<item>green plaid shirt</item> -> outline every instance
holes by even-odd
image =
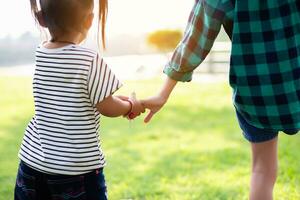
[[[300,0],[197,0],[191,13],[184,37],[176,49],[171,60],[163,71],[171,78],[180,81],[191,81],[193,70],[201,64],[209,52],[222,26],[224,26],[232,42],[232,46],[230,66],[230,84],[233,89],[233,97],[234,105],[237,110],[245,119],[249,123],[255,127],[276,130],[300,129]]]

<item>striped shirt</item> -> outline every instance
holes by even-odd
[[[196,0],[195,5],[191,13],[185,35],[183,39],[175,51],[171,60],[167,65],[164,71],[167,75],[176,80],[181,81],[190,81],[194,70],[200,65],[209,53],[218,34],[223,25],[231,40],[232,46],[230,68],[230,84],[233,90],[233,96],[234,106],[247,122],[255,127],[276,130],[300,129],[300,0],[269,0],[265,1],[259,0]]]
[[[95,169],[104,167],[105,163],[105,159],[100,146],[99,132],[100,124],[100,114],[96,108],[96,104],[112,94],[121,87],[121,83],[112,72],[100,56],[94,51],[75,45],[68,45],[61,48],[52,49],[48,49],[40,45],[36,51],[36,67],[33,80],[33,91],[35,110],[35,114],[29,123],[26,129],[19,153],[20,159],[30,166],[45,173],[71,175],[83,174]]]

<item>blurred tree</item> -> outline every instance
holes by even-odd
[[[159,30],[152,33],[150,33],[147,39],[147,43],[152,46],[153,46],[158,50],[161,52],[166,53],[175,49],[177,45],[180,41],[183,36],[183,34],[181,30]]]

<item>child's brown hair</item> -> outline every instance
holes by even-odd
[[[60,35],[69,32],[75,32],[73,31],[81,32],[82,28],[82,23],[84,18],[87,13],[86,11],[94,8],[94,0],[30,0],[31,6],[31,10],[35,18],[40,24],[48,28],[48,29],[53,41],[57,40]],[[107,12],[108,3],[107,0],[99,0],[98,25],[98,42],[99,40],[99,33],[101,28],[101,32],[102,44],[105,48],[105,27]],[[39,2],[40,9],[37,7]],[[42,20],[43,24],[41,24]]]

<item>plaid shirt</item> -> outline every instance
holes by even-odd
[[[255,127],[276,130],[300,129],[300,0],[269,0],[265,1],[257,0],[196,0],[196,2],[190,16],[188,25],[183,39],[177,47],[170,62],[169,62],[163,71],[171,78],[180,81],[191,81],[193,70],[198,67],[208,54],[222,26],[224,26],[232,41],[232,47],[230,67],[230,84],[233,89],[233,97],[234,105],[239,113],[244,117],[246,121]]]

